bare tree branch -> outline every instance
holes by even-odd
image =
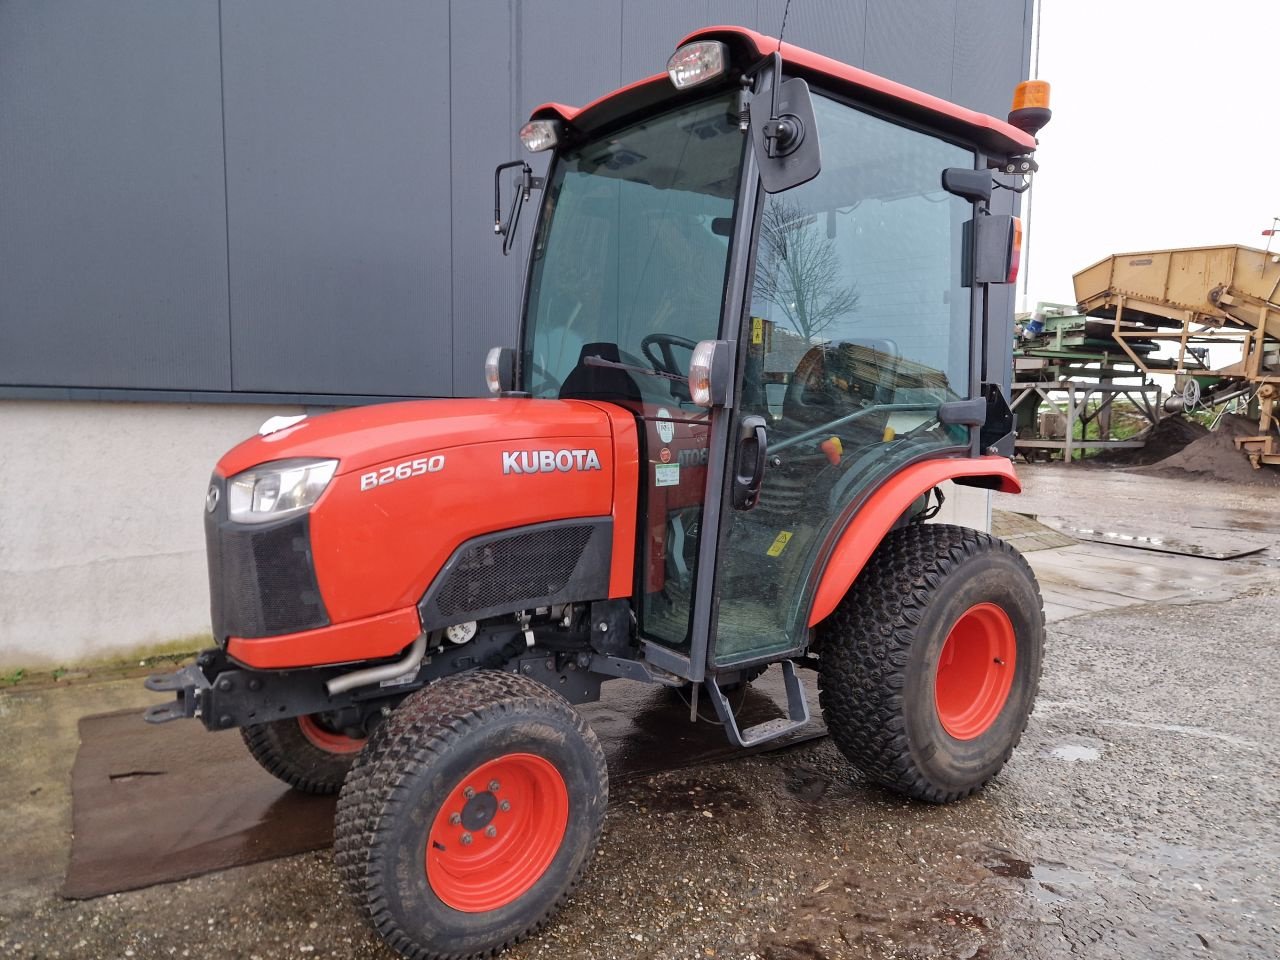
[[[793,200],[770,198],[763,213],[754,292],[758,299],[774,304],[799,335],[812,344],[830,324],[855,312],[859,299],[855,284],[842,284],[843,274],[834,241],[809,227],[816,219],[815,215],[807,213]]]

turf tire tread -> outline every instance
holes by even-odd
[[[351,755],[328,754],[304,738],[296,719],[285,719],[239,728],[242,738],[251,755],[263,769],[299,792],[318,795],[331,795],[339,792],[352,762]]]
[[[903,711],[906,668],[915,629],[934,591],[963,563],[986,552],[1010,554],[1035,583],[1027,561],[1009,544],[984,532],[947,524],[916,524],[890,532],[880,544],[836,610],[819,627],[820,656],[819,679],[820,704],[832,738],[843,755],[870,780],[893,791],[932,803],[949,803],[978,791],[992,778],[963,790],[944,791],[931,784],[914,762],[907,741]],[[1025,720],[1006,748],[1001,765],[1008,760],[1026,728]],[[1040,682],[1039,668],[1030,679],[1033,704]],[[1043,626],[1042,603],[1039,616]]]
[[[486,951],[465,953],[432,951],[414,943],[390,914],[381,886],[381,860],[374,843],[380,833],[389,833],[397,811],[404,803],[405,783],[410,772],[420,768],[483,721],[482,712],[493,710],[541,710],[570,715],[592,751],[603,788],[597,815],[602,823],[607,801],[607,767],[602,747],[580,714],[562,696],[543,684],[518,674],[479,669],[442,679],[411,695],[376,729],[349,774],[338,801],[335,819],[335,860],[340,876],[361,913],[392,948],[410,960],[474,960],[496,956],[541,929],[572,895],[592,859],[600,836],[599,825],[593,832],[592,844],[573,878],[562,893],[533,924],[504,943]]]

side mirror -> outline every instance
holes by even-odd
[[[993,192],[992,176],[990,171],[956,167],[942,170],[942,186],[945,191],[974,203],[989,203]]]
[[[821,153],[816,122],[809,87],[803,79],[793,78],[782,83],[775,97],[757,96],[750,102],[750,124],[754,150],[763,187],[767,193],[779,193],[814,179],[821,171]],[[780,73],[775,66],[775,84]]]
[[[705,340],[697,344],[690,359],[688,383],[692,403],[705,407],[724,406],[728,401],[733,380],[733,345],[730,341],[716,340]]]
[[[513,392],[515,388],[515,350],[509,347],[494,347],[489,350],[485,362],[485,380],[489,392],[497,397]]]

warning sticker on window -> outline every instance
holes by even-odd
[[[655,479],[654,483],[656,487],[677,486],[680,481],[680,463],[668,463],[666,464],[655,464]]]
[[[767,552],[768,556],[775,557],[779,556],[785,549],[793,534],[789,531],[781,531],[774,540]]]

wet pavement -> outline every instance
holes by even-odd
[[[870,787],[852,773],[828,740],[625,783],[613,790],[606,836],[579,892],[546,931],[509,953],[513,958],[702,958],[778,960],[841,958],[1273,958],[1280,955],[1280,655],[1279,567],[1271,547],[1260,555],[1225,561],[1172,557],[1172,561],[1222,566],[1220,583],[1199,570],[1174,596],[1082,611],[1051,623],[1040,702],[1020,748],[1000,778],[981,795],[945,808],[914,804]],[[78,715],[147,701],[123,682],[0,694],[0,760],[8,774],[0,784],[0,957],[390,957],[347,906],[327,850],[90,901],[70,902],[56,897],[68,846],[67,783]],[[1112,473],[1073,471],[1073,492],[1106,520],[1141,519],[1144,515],[1274,534],[1280,519],[1279,500],[1144,476],[1145,493]],[[1056,517],[1070,514],[1052,467],[1027,470],[1028,496],[996,505]]]
[[[73,841],[61,895],[83,900],[332,846],[335,796],[302,795],[259,768],[235,733],[210,734],[198,723],[146,724],[137,709],[86,717],[79,723],[80,745],[72,772]],[[602,744],[614,786],[670,769],[720,762],[739,755],[717,723],[689,723],[690,707],[677,691],[649,685],[611,682],[603,688],[601,701],[580,707]],[[730,697],[738,720],[744,727],[787,715],[786,691],[780,670],[774,669]],[[811,723],[750,752],[770,750],[827,735],[820,718],[816,684],[807,689]],[[704,701],[699,715],[714,717]]]

